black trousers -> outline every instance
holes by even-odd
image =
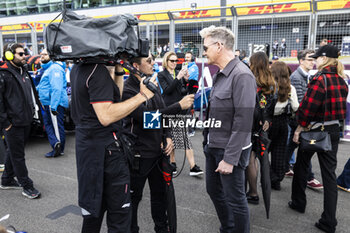
[[[331,229],[335,229],[337,222],[336,217],[337,195],[337,187],[335,170],[337,166],[337,155],[339,140],[339,125],[332,125],[330,126],[325,126],[325,131],[328,131],[330,133],[332,145],[332,151],[328,152],[323,152],[317,153],[318,158],[321,170],[322,179],[324,187],[324,202],[323,204],[324,210],[319,221]],[[306,205],[306,198],[305,191],[307,183],[307,171],[312,157],[315,153],[298,150],[298,154],[296,162],[294,169],[294,175],[292,185],[292,200],[294,204],[297,208],[301,209],[305,209]]]
[[[2,138],[3,133],[0,130],[0,138],[1,136],[0,141],[0,164],[4,164],[5,163],[6,153],[6,148],[4,142],[4,140]]]
[[[278,183],[283,180],[285,172],[285,163],[287,155],[286,150],[287,141],[288,137],[288,116],[284,114],[282,115],[274,116],[272,121],[272,125],[270,133],[270,138],[272,141],[270,148],[271,154],[271,164],[270,171],[271,183]]]
[[[289,125],[291,129],[286,149],[287,156],[286,154],[285,168],[285,172],[288,172],[290,167],[290,166],[289,162],[292,157],[293,153],[298,146],[298,144],[294,143],[293,140],[294,134],[297,127],[297,123],[295,119],[291,119]],[[314,179],[314,174],[312,171],[312,164],[310,159],[310,165],[309,163],[307,179],[309,181],[313,179]]]
[[[10,182],[14,177],[17,177],[18,182],[23,186],[21,187],[30,188],[33,186],[33,181],[29,178],[28,173],[27,167],[25,161],[25,145],[28,138],[30,134],[30,130],[31,126],[27,126],[21,127],[12,126],[10,130],[5,132],[5,138],[7,145],[6,157],[5,164],[5,169],[2,176],[2,183],[6,185],[6,182]]]
[[[160,157],[155,158],[140,158],[139,165],[140,168],[138,173],[132,172],[131,175],[131,192],[132,214],[131,233],[138,233],[140,229],[138,225],[138,217],[137,213],[139,204],[142,199],[143,191],[147,178],[149,183],[151,202],[151,210],[152,218],[154,222],[155,226],[155,232],[160,233],[167,232],[168,228],[166,210],[166,185],[162,174],[159,169],[157,165]]]
[[[82,233],[99,233],[105,212],[107,212],[107,221],[108,233],[129,233],[130,231],[131,214],[130,191],[130,178],[129,169],[126,157],[121,149],[111,145],[106,148],[104,167],[104,175],[103,194],[101,211],[99,217],[94,217],[91,215],[84,215],[83,220]]]

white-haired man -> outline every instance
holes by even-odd
[[[206,156],[206,179],[207,191],[215,206],[221,224],[220,233],[236,232],[243,233],[249,232],[249,211],[245,193],[245,170],[248,164],[251,147],[251,133],[256,96],[256,82],[254,77],[249,68],[236,57],[233,50],[234,42],[234,34],[228,28],[211,26],[202,30],[200,34],[204,41],[203,45],[204,51],[203,55],[208,58],[208,63],[218,66],[220,70],[213,76],[213,86],[211,91],[208,117],[212,119],[220,120],[222,123],[220,128],[214,128],[206,129],[204,135],[204,152]]]

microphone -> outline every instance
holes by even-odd
[[[190,94],[194,94],[198,91],[199,85],[197,80],[196,80],[191,79],[190,81],[189,79],[187,86],[189,95]]]

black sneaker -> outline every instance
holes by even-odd
[[[33,187],[29,187],[31,188],[23,188],[22,195],[23,195],[28,198],[31,199],[39,198],[41,195],[41,193]]]
[[[20,189],[22,188],[20,184],[14,179],[9,182],[7,183],[2,183],[0,186],[1,189],[6,189],[4,190],[11,189]]]
[[[52,152],[54,152],[53,157],[57,157],[61,155],[61,143],[59,142],[57,142],[54,147],[54,151]]]
[[[195,176],[202,175],[203,173],[203,172],[200,168],[199,166],[195,165],[194,166],[191,170],[190,168],[190,176]]]

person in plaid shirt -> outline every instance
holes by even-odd
[[[298,126],[295,132],[293,140],[295,143],[299,143],[299,138],[300,132],[306,130],[312,126],[311,130],[321,127],[321,123],[324,119],[325,130],[331,135],[332,150],[328,152],[317,152],[320,165],[323,183],[324,183],[324,210],[319,221],[314,225],[319,229],[326,232],[334,233],[337,223],[336,217],[337,195],[337,187],[335,171],[337,164],[337,154],[339,139],[339,121],[345,119],[346,113],[346,100],[348,92],[348,88],[346,83],[342,77],[345,77],[342,64],[338,60],[338,49],[331,45],[325,45],[318,50],[312,57],[316,58],[316,66],[319,72],[315,76],[309,83],[307,92],[301,102],[297,113],[298,121]],[[294,169],[294,174],[292,186],[292,200],[288,204],[290,208],[301,213],[305,213],[306,201],[305,191],[307,182],[307,170],[311,159],[314,153],[305,151],[298,150],[297,160]],[[326,100],[325,80],[327,78],[327,98]]]

